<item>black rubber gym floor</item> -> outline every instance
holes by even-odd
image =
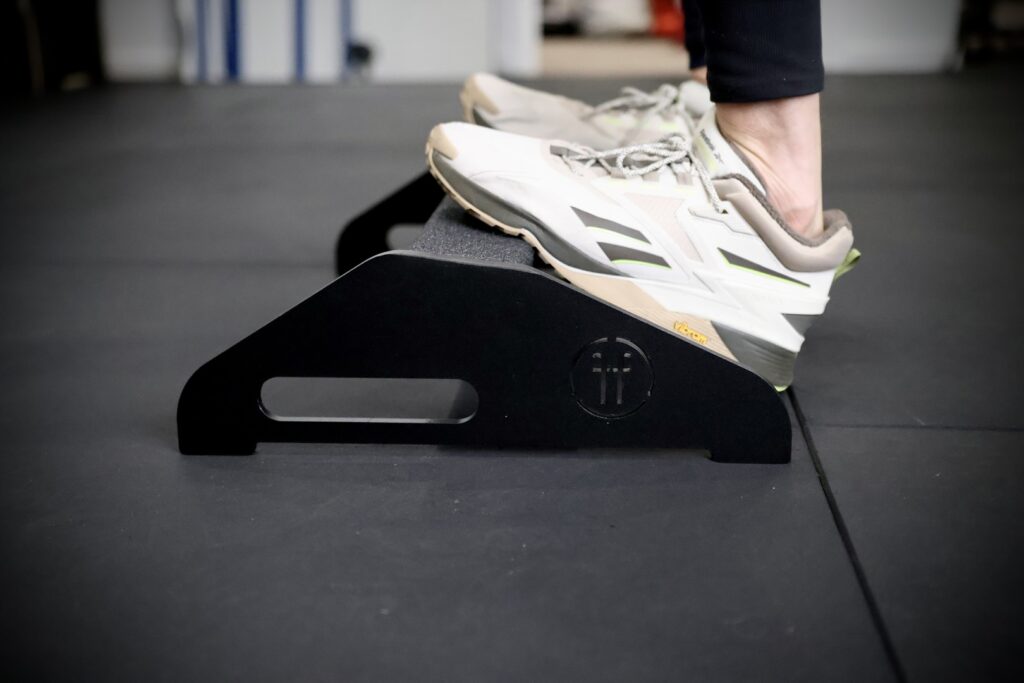
[[[22,678],[133,680],[851,680],[1020,680],[1024,627],[1020,563],[1024,558],[1020,260],[1024,245],[1020,68],[989,68],[954,76],[831,78],[824,99],[826,199],[851,214],[864,260],[837,288],[827,316],[812,330],[796,371],[793,464],[786,466],[722,465],[688,452],[477,452],[420,446],[263,446],[253,457],[183,457],[176,451],[175,404],[184,381],[202,362],[330,281],[337,226],[423,169],[422,146],[432,123],[458,118],[457,85],[375,85],[332,88],[122,88],[63,95],[7,107],[0,116],[3,244],[0,275],[0,449],[2,667]],[[543,83],[593,101],[615,95],[617,82]]]

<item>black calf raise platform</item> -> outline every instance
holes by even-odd
[[[179,446],[184,454],[252,454],[259,442],[417,443],[506,447],[585,448],[606,447],[704,449],[721,462],[784,463],[790,459],[791,427],[787,411],[775,389],[752,372],[689,341],[609,305],[530,265],[534,253],[525,243],[484,228],[446,198],[430,220],[416,251],[392,251],[371,256],[317,293],[202,366],[185,385],[178,406]],[[454,410],[469,411],[440,417],[307,418],[274,416],[262,401],[263,384],[274,378],[383,378],[463,380],[475,390],[461,392]],[[418,201],[436,202],[438,196],[421,177],[356,220],[359,240],[367,246],[398,222],[410,222],[428,212]],[[375,235],[368,220],[377,219]]]

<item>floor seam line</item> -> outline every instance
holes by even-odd
[[[839,423],[819,423],[809,422],[805,425],[810,429],[820,428],[827,429],[860,429],[883,430],[887,429],[896,430],[945,431],[980,432],[1024,432],[1024,427],[975,426],[961,425],[926,425],[873,423],[863,424]]]
[[[871,619],[881,639],[883,648],[899,682],[906,683],[907,677],[873,592],[868,582],[866,574],[857,554],[851,536],[840,511],[822,464],[807,421],[794,389],[790,387],[788,391],[798,425],[805,442],[832,517],[852,567],[859,586],[868,608]]]

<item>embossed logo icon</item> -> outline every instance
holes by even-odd
[[[620,337],[604,337],[591,342],[578,353],[571,376],[572,391],[577,403],[590,414],[604,418],[617,418],[624,417],[638,410],[650,397],[653,383],[653,373],[646,355],[635,343]]]

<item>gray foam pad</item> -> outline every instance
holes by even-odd
[[[411,248],[415,250],[446,256],[456,256],[484,260],[533,265],[535,254],[533,248],[523,240],[506,235],[484,224],[470,215],[449,197],[445,197],[426,224],[424,231]]]

